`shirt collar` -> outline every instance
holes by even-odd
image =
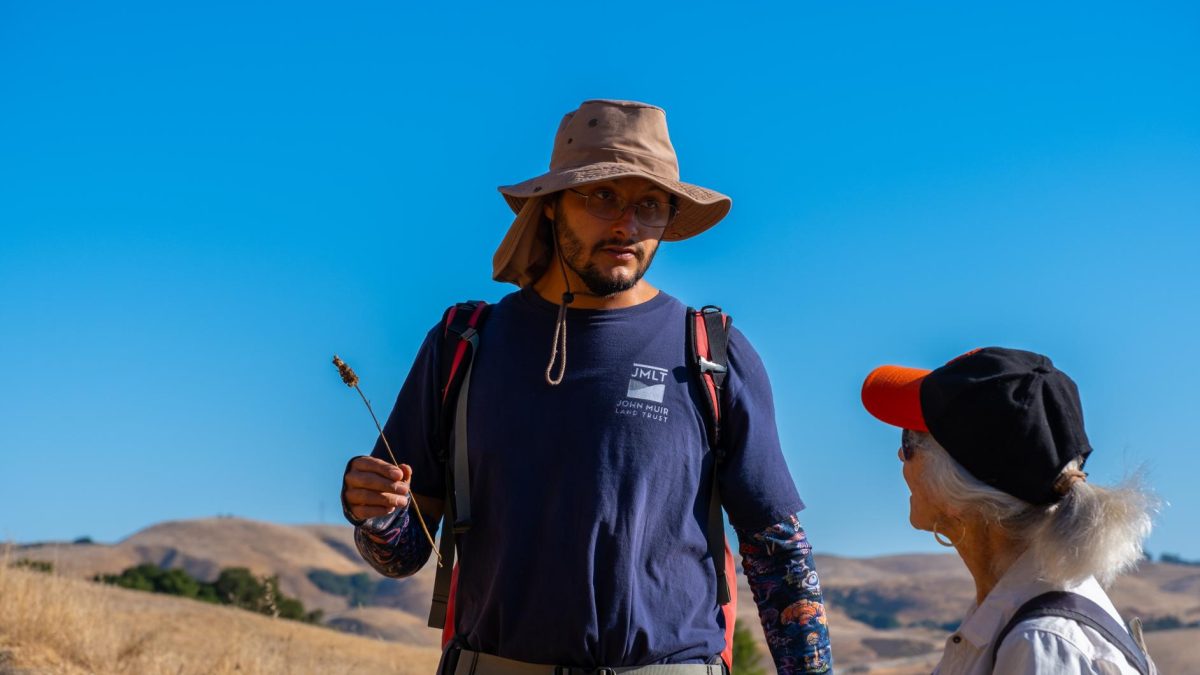
[[[1029,599],[1054,588],[1050,583],[1039,578],[1034,558],[1027,550],[1014,562],[980,604],[973,607],[960,627],[958,633],[978,649],[988,646],[997,634],[1023,603]]]

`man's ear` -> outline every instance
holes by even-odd
[[[555,200],[546,200],[543,205],[543,212],[545,216],[549,221],[554,222],[555,220]]]

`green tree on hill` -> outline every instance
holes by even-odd
[[[156,582],[155,587],[156,592],[178,595],[189,598],[196,598],[200,592],[201,583],[187,574],[184,570],[177,568],[166,570]]]
[[[733,639],[733,671],[740,675],[766,675],[766,671],[762,664],[762,652],[749,631],[739,622],[735,625]]]
[[[213,585],[217,596],[223,604],[227,604],[254,611],[260,611],[266,604],[267,588],[246,568],[240,567],[222,569]]]

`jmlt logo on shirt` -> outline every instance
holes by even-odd
[[[668,370],[661,368],[635,363],[628,383],[627,397],[662,403],[664,397]]]

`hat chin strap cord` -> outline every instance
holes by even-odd
[[[571,290],[569,278],[558,242],[557,227],[556,221],[552,220],[552,237],[554,241],[555,255],[557,259],[566,289],[563,294],[556,320],[550,360],[545,371],[545,381],[552,386],[558,386],[563,380],[565,373],[567,353],[567,334],[566,313],[568,305],[574,301],[574,294]],[[558,361],[561,348],[561,357],[557,375],[552,375],[556,361]]]
[[[552,237],[554,241],[555,255],[557,259],[566,289],[562,296],[556,322],[550,359],[545,372],[545,381],[552,386],[558,386],[564,378],[566,366],[567,344],[567,331],[566,314],[568,306],[574,301],[576,293],[572,292],[569,278],[558,240],[556,220],[552,220]],[[578,294],[594,297],[602,297],[595,293],[582,291]],[[557,376],[552,374],[558,362]],[[558,359],[561,351],[561,360]]]

